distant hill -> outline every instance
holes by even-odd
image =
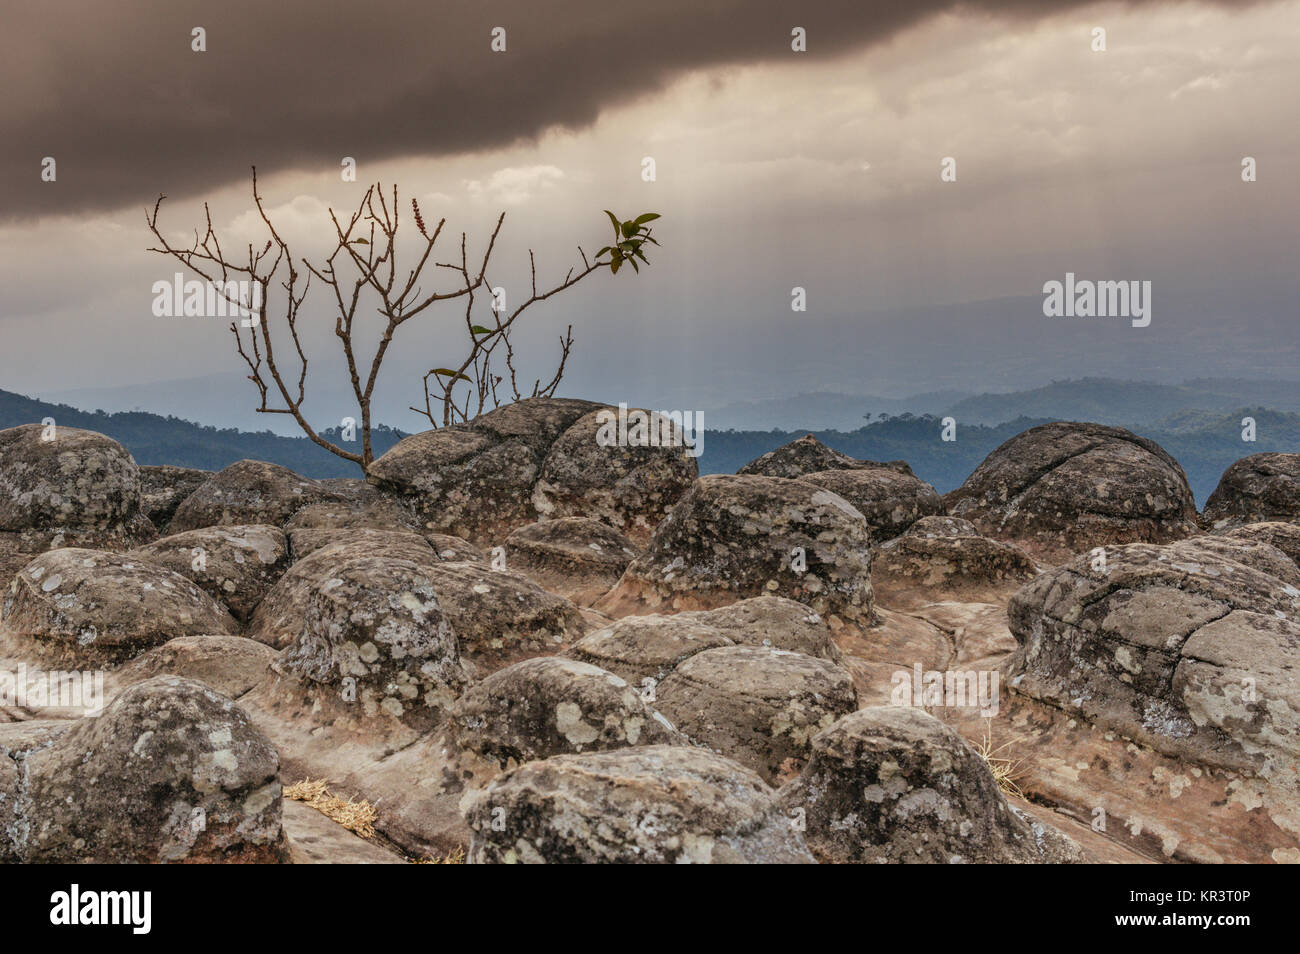
[[[0,390],[0,429],[38,422],[49,416],[61,425],[97,431],[111,437],[125,445],[139,464],[169,464],[215,470],[241,459],[256,459],[279,463],[303,475],[316,478],[361,476],[360,468],[319,447],[305,437],[283,437],[268,432],[253,432],[207,427],[174,417],[142,412],[87,412],[65,405],[40,401]],[[382,426],[372,431],[372,440],[377,457],[407,435]],[[324,437],[338,443],[340,435],[337,428],[322,432]]]

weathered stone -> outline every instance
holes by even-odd
[[[128,689],[97,718],[80,719],[36,745],[10,736],[7,726],[0,726],[0,750],[18,765],[21,782],[14,799],[4,799],[2,810],[10,816],[0,848],[0,859],[30,863],[281,862],[289,857],[281,825],[281,789],[277,751],[236,704],[203,684],[163,675]]]
[[[241,460],[213,475],[178,506],[169,528],[172,533],[213,526],[263,524],[282,527],[293,514],[304,507],[334,497],[319,482],[299,475],[280,465],[259,461]]]
[[[758,646],[801,653],[835,662],[841,662],[842,653],[833,640],[830,629],[822,618],[805,604],[785,598],[766,595],[739,601],[710,611],[695,611],[678,614],[673,618],[685,621],[694,620],[724,634],[738,645]]]
[[[1174,757],[1266,775],[1294,765],[1300,749],[1300,692],[1294,674],[1300,670],[1300,567],[1270,544],[1207,536],[1162,546],[1137,544],[1105,549],[1105,562],[1087,554],[1034,580],[1015,595],[1007,609],[1013,633],[1021,645],[1010,666],[1013,687]]]
[[[293,561],[297,562],[323,548],[341,544],[353,549],[367,545],[389,547],[394,546],[410,548],[423,553],[428,548],[428,541],[416,531],[403,529],[345,528],[314,528],[310,529],[292,529],[287,532],[289,548]]]
[[[655,863],[808,863],[812,860],[799,833],[775,803],[773,791],[754,774],[731,761],[702,750],[681,746],[645,746],[609,752],[560,756],[520,766],[469,797],[464,811],[473,833],[467,860],[471,863],[608,862]]]
[[[955,517],[929,516],[919,520],[903,535],[888,541],[877,549],[872,564],[872,583],[878,599],[900,602],[931,601],[939,590],[948,599],[961,597],[968,601],[986,600],[999,591],[1033,578],[1037,571],[1034,561],[1018,546],[981,536],[970,522]]]
[[[277,659],[276,670],[297,678],[332,704],[354,705],[367,718],[393,718],[418,728],[432,728],[468,679],[460,663],[456,633],[441,605],[426,566],[388,556],[356,557],[332,567],[328,576],[310,594],[295,641]]]
[[[898,536],[919,519],[944,513],[943,501],[932,486],[911,475],[885,467],[867,468],[830,470],[805,475],[800,479],[832,491],[845,499],[863,514],[875,540],[885,540]]]
[[[277,657],[276,651],[261,643],[241,636],[227,635],[183,636],[172,639],[146,652],[120,667],[113,675],[118,685],[131,685],[161,675],[177,676],[200,682],[229,698],[236,699],[267,678],[272,664]]]
[[[1198,532],[1195,504],[1183,470],[1171,456],[1153,442],[1121,428],[1082,423],[1052,423],[1028,429],[994,450],[960,488],[944,497],[950,514],[969,520],[983,535],[1019,543],[1033,555],[1052,560],[1069,559],[1074,553],[1097,546],[1131,542],[1169,542]]]
[[[683,660],[706,649],[735,645],[726,634],[702,621],[703,613],[632,616],[625,617],[587,635],[568,650],[567,655],[614,673],[636,686],[651,689]]]
[[[529,524],[513,532],[505,542],[507,565],[512,569],[519,570],[545,588],[580,604],[591,604],[618,582],[627,566],[639,553],[630,540],[607,524],[595,519],[578,517],[563,517]]]
[[[1269,521],[1271,522],[1250,523],[1222,532],[1225,537],[1242,541],[1267,543],[1282,551],[1300,566],[1300,523]]]
[[[237,619],[247,621],[265,594],[288,567],[288,543],[282,531],[267,525],[232,526],[199,529],[169,536],[137,549],[131,554],[187,577],[215,599],[224,604]]]
[[[487,562],[487,558],[481,550],[462,538],[450,535],[430,532],[425,532],[424,538],[443,562]]]
[[[807,755],[811,737],[857,707],[857,696],[850,673],[833,663],[798,653],[750,646],[737,646],[702,650],[679,663],[657,687],[654,704],[683,734],[755,770],[769,783],[798,771]]]
[[[648,416],[650,432],[660,440],[662,446],[601,446],[598,436],[614,411],[602,408],[587,414],[565,430],[550,448],[532,494],[533,507],[542,518],[589,517],[608,523],[638,542],[645,542],[663,517],[689,489],[698,474],[697,460],[689,453],[681,426],[657,412],[641,411]]]
[[[1206,523],[1218,530],[1256,522],[1273,521],[1300,522],[1300,453],[1258,453],[1238,460],[1227,469],[1207,501],[1203,516]]]
[[[17,654],[31,653],[50,664],[117,664],[176,636],[238,633],[238,624],[220,604],[188,579],[161,566],[128,555],[68,547],[41,554],[14,577],[5,593],[0,621],[0,640]]]
[[[887,468],[909,476],[913,475],[910,466],[904,461],[900,460],[883,463],[856,459],[826,446],[811,433],[761,456],[740,468],[736,473],[743,474],[794,479],[810,474],[834,470],[848,470],[870,468]]]
[[[802,811],[808,845],[823,863],[1036,863],[1084,861],[1081,851],[1070,839],[1013,809],[1002,794],[986,762],[953,731],[918,707],[886,707],[858,710],[835,723],[812,739],[811,756],[800,777],[782,788],[778,795],[784,808],[791,813]]]
[[[493,674],[466,691],[456,704],[450,721],[455,744],[503,767],[561,754],[622,748],[635,745],[678,744],[685,742],[663,717],[646,705],[638,691],[617,675],[585,663],[556,657],[537,657],[517,663]]]
[[[192,468],[167,465],[145,465],[138,468],[141,482],[140,510],[160,531],[165,533],[178,506],[200,486],[214,475],[209,471]]]
[[[285,524],[286,533],[301,529],[365,529],[418,531],[421,527],[419,521],[406,503],[392,497],[380,494],[370,487],[371,493],[362,499],[341,501],[335,500],[310,504],[295,512]]]
[[[809,605],[832,626],[865,626],[872,620],[871,557],[870,532],[861,513],[836,493],[802,481],[754,476],[713,475],[700,478],[682,501],[658,527],[646,553],[631,564],[617,587],[596,604],[596,609],[614,616],[637,613],[715,608],[743,598],[767,594],[787,597]]]

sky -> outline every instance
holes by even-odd
[[[625,217],[653,210],[658,247],[641,274],[600,272],[527,312],[518,331],[521,378],[551,377],[562,331],[572,324],[575,344],[560,394],[683,410],[821,391],[894,397],[934,390],[1002,391],[1085,374],[1170,382],[1205,376],[1297,377],[1296,306],[1300,184],[1300,3],[777,2],[535,3],[519,2],[199,3],[0,2],[0,389],[92,407],[135,407],[220,424],[295,432],[291,419],[252,413],[258,400],[223,319],[154,317],[152,287],[179,267],[154,252],[144,215],[162,193],[161,230],[181,242],[203,223],[205,201],[224,248],[261,246],[268,233],[253,209],[249,168],[255,164],[266,211],[295,254],[319,263],[331,251],[330,209],[347,216],[373,181],[397,188],[408,239],[412,196],[428,221],[447,220],[435,260],[481,255],[499,213],[507,213],[488,278],[511,297],[528,293],[530,248],[544,288],[609,240],[608,208]],[[406,429],[420,428],[421,375],[463,357],[463,311],[448,302],[401,326],[376,387],[376,418]],[[333,299],[314,292],[303,307],[308,416],[319,428],[355,412],[334,329]],[[1151,282],[1151,320],[1045,317],[1043,286],[1070,273],[1087,280]],[[361,344],[373,349],[380,319],[363,308]],[[356,159],[357,182],[342,181],[342,157]],[[803,288],[807,310],[792,311],[793,288]],[[794,28],[806,31],[806,51],[791,49]],[[55,159],[55,181],[41,180],[45,158]],[[203,27],[206,50],[193,50],[193,28]],[[492,50],[495,28],[505,29],[505,51]],[[1254,159],[1255,181],[1242,181],[1245,158]]]

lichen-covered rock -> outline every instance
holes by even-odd
[[[167,465],[144,465],[139,467],[141,486],[140,510],[160,531],[165,533],[178,506],[200,486],[214,475],[209,471],[192,468]]]
[[[519,766],[467,799],[464,813],[473,833],[467,859],[471,863],[810,863],[812,859],[798,831],[776,804],[772,790],[757,776],[733,762],[703,750],[682,746],[643,746],[610,752],[564,755]]]
[[[767,594],[787,597],[809,605],[832,626],[866,626],[872,621],[871,534],[861,513],[836,493],[803,481],[755,476],[713,475],[700,478],[681,502],[659,526],[645,554],[630,565],[617,587],[595,605],[608,615],[715,608],[743,598]]]
[[[1300,522],[1300,453],[1258,453],[1238,460],[1227,469],[1207,501],[1203,516],[1206,524],[1219,529],[1257,522],[1274,521]]]
[[[19,767],[20,784],[0,808],[9,818],[0,841],[0,859],[30,863],[282,862],[289,859],[281,824],[281,789],[277,751],[235,703],[199,682],[163,675],[127,689],[98,717],[78,720],[65,730],[50,734],[39,744],[10,736],[7,726],[0,726],[0,750]]]
[[[911,477],[912,473],[909,465],[901,460],[882,463],[856,459],[826,446],[811,433],[761,456],[740,468],[736,473],[793,479],[809,474],[834,470],[848,470],[868,468],[887,468]]]
[[[503,767],[561,754],[622,748],[635,745],[680,744],[684,742],[664,717],[645,704],[639,692],[620,677],[590,664],[556,657],[537,657],[517,663],[493,674],[468,689],[456,703],[450,723],[455,744]]]
[[[455,536],[430,532],[425,532],[424,538],[443,562],[487,562],[487,556],[477,547],[462,538]]]
[[[587,635],[568,650],[566,655],[612,672],[638,687],[650,690],[682,661],[703,650],[734,645],[733,639],[702,621],[703,613],[627,616]]]
[[[1033,578],[1037,571],[1034,561],[1019,546],[981,536],[970,522],[956,517],[930,516],[917,521],[906,533],[881,545],[876,551],[872,566],[872,582],[878,598],[883,600],[887,594],[914,594],[931,599],[940,591],[948,600],[963,594],[969,602],[981,599],[997,588],[1019,584]]]
[[[351,500],[330,500],[307,505],[294,513],[287,521],[284,528],[286,532],[302,529],[370,529],[419,531],[419,521],[406,503],[393,497],[381,494],[370,487],[371,493],[359,499]],[[328,486],[322,482],[322,487],[328,490]]]
[[[1300,632],[1300,568],[1282,552],[1266,543],[1205,536],[1162,546],[1135,544],[1105,549],[1105,560],[1087,554],[1034,580],[1015,594],[1007,610],[1012,631],[1020,645],[1008,669],[1014,688],[1173,757],[1266,775],[1296,764],[1300,750]]]
[[[282,531],[270,525],[232,526],[199,529],[169,536],[137,549],[132,554],[187,577],[215,599],[224,604],[237,619],[247,621],[269,588],[279,579],[288,565],[288,543]]]
[[[832,491],[847,500],[863,514],[875,540],[887,540],[904,532],[919,519],[944,513],[943,501],[933,487],[912,475],[883,467],[829,470],[805,475],[800,479]]]
[[[388,547],[395,546],[412,548],[420,552],[430,549],[428,542],[422,535],[412,530],[399,529],[351,528],[313,528],[309,529],[292,529],[287,532],[290,555],[295,563],[323,548],[339,544],[345,545],[352,549],[368,545]]]
[[[1131,542],[1169,542],[1198,532],[1195,503],[1183,471],[1175,459],[1153,442],[1121,428],[1081,423],[1053,423],[1031,428],[993,450],[961,487],[944,497],[949,514],[969,520],[984,535],[1019,543],[1033,555],[1053,560],[1068,559],[1076,552],[1098,546]]]
[[[683,660],[658,685],[653,704],[686,736],[747,766],[770,782],[798,771],[807,755],[811,737],[857,707],[857,696],[851,674],[834,663],[797,653],[750,646],[735,646],[704,650]]]
[[[493,571],[485,564],[441,562],[427,568],[443,608],[458,636],[463,657],[477,676],[531,656],[555,654],[584,635],[586,625],[577,607],[567,599],[548,592],[522,575],[509,571]]]
[[[356,557],[334,567],[309,596],[296,639],[277,659],[276,670],[298,679],[330,702],[355,705],[365,718],[389,717],[418,728],[432,728],[468,679],[460,661],[456,634],[424,565],[384,556]]]
[[[200,682],[229,698],[236,699],[267,678],[278,654],[268,646],[242,636],[216,635],[212,636],[185,636],[174,638],[124,664],[113,674],[118,684],[131,685],[161,675],[179,676]]]
[[[248,636],[277,649],[283,649],[297,638],[308,603],[313,593],[331,577],[335,568],[359,557],[380,557],[411,561],[423,566],[439,563],[438,557],[419,535],[401,531],[344,531],[349,535],[345,541],[331,542],[312,550],[297,560],[265,595],[254,612],[248,627]],[[296,530],[290,535],[291,549],[295,549],[303,534],[334,533],[339,531],[316,531]]]
[[[563,517],[529,524],[513,532],[505,542],[507,566],[523,573],[548,590],[584,605],[592,603],[618,582],[627,566],[640,552],[629,539],[602,521],[580,517]]]
[[[78,548],[66,548],[41,554],[15,576],[4,594],[0,620],[0,641],[20,655],[30,652],[49,664],[75,663],[71,668],[94,664],[118,664],[176,636],[238,633],[238,624],[223,607],[190,580],[159,565],[129,555]]]
[[[1001,793],[987,764],[952,729],[917,707],[884,707],[859,710],[836,722],[812,739],[811,755],[800,777],[782,788],[778,796],[787,812],[803,814],[807,843],[819,860],[826,863],[1040,863],[1084,861],[1082,853],[1069,838],[1014,810]]]
[[[801,653],[839,663],[843,654],[833,640],[831,632],[825,621],[805,604],[781,597],[763,595],[740,601],[709,611],[695,611],[678,614],[673,618],[685,621],[694,620],[726,635],[736,644],[764,647]]]
[[[1270,521],[1268,522],[1250,523],[1221,532],[1226,538],[1252,542],[1268,543],[1280,550],[1300,566],[1300,523]]]
[[[140,509],[140,475],[134,460],[122,445],[99,433],[67,427],[31,424],[0,431],[0,531],[20,532],[25,530],[60,528],[72,533],[107,532],[124,529]]]
[[[656,412],[644,411],[652,437],[658,438],[660,446],[602,446],[597,437],[614,411],[602,408],[587,414],[566,429],[550,448],[532,493],[532,504],[541,518],[590,517],[607,523],[639,542],[645,542],[663,517],[687,491],[698,475],[697,460],[690,454],[681,425]]]
[[[499,408],[464,425],[441,428],[408,436],[372,463],[366,475],[370,484],[408,500],[425,529],[462,536],[476,543],[505,538],[511,530],[537,519],[530,497],[548,450],[565,429],[598,406],[592,402],[537,397]]]
[[[265,524],[282,527],[290,517],[303,507],[329,499],[334,496],[317,481],[303,477],[280,465],[260,461],[242,460],[228,466],[205,481],[178,506],[169,527],[170,532],[175,533],[206,527],[232,525]]]

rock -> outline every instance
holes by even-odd
[[[297,679],[323,706],[354,705],[366,719],[389,717],[421,729],[433,728],[468,679],[460,662],[455,630],[444,611],[426,566],[386,556],[356,557],[331,567],[330,574],[310,595],[294,642],[279,656],[274,668]]]
[[[635,745],[680,744],[685,742],[665,719],[644,703],[639,693],[620,677],[586,663],[554,657],[535,657],[502,669],[468,689],[457,702],[451,720],[455,744],[503,767],[561,754],[622,748]]]
[[[734,646],[704,650],[683,660],[659,683],[653,704],[685,735],[752,769],[769,782],[798,771],[807,755],[811,737],[858,706],[852,676],[836,664],[798,653],[748,646]]]
[[[529,524],[513,532],[505,542],[507,565],[512,569],[519,570],[545,588],[580,604],[589,605],[615,585],[630,562],[640,553],[629,539],[599,520],[579,517],[562,517]]]
[[[86,549],[66,548],[41,554],[16,575],[5,592],[0,622],[0,640],[21,655],[28,651],[49,664],[74,664],[70,668],[121,663],[176,636],[235,634],[239,626],[221,605],[187,578],[150,562],[127,555]]]
[[[1300,522],[1300,453],[1258,453],[1238,460],[1227,469],[1207,501],[1203,516],[1205,523],[1219,530],[1251,523],[1271,521]]]
[[[805,475],[800,479],[832,491],[845,499],[863,514],[875,540],[891,539],[904,532],[919,519],[944,513],[943,501],[932,486],[911,475],[885,467],[867,468],[830,470]]]
[[[911,477],[912,473],[909,465],[902,460],[883,463],[855,459],[828,447],[811,434],[809,434],[763,455],[740,468],[738,474],[796,479],[808,474],[836,470],[850,470],[868,468],[888,468]]]
[[[505,406],[476,418],[470,424],[440,428],[407,437],[371,464],[366,478],[372,485],[408,500],[426,530],[454,534],[480,543],[503,538],[512,530],[536,519],[530,496],[548,449],[565,429],[598,406],[590,402],[539,397]]]
[[[666,514],[686,492],[698,475],[697,461],[687,449],[681,425],[656,412],[642,411],[648,416],[651,438],[658,436],[664,446],[601,446],[597,436],[615,412],[605,407],[587,414],[564,431],[549,450],[532,493],[532,504],[541,518],[586,517],[601,520],[643,544]]]
[[[198,529],[166,537],[133,551],[130,555],[159,565],[188,578],[215,599],[224,604],[238,620],[247,621],[260,601],[288,567],[288,541],[279,529],[266,525],[233,526]]]
[[[0,749],[20,766],[21,785],[0,809],[12,817],[4,827],[9,837],[0,843],[0,859],[30,863],[280,862],[289,860],[281,823],[281,789],[277,751],[236,704],[203,684],[163,675],[128,689],[97,718],[80,719],[39,746],[10,738],[8,726],[0,726]]]
[[[813,738],[811,756],[801,775],[778,792],[783,808],[792,813],[802,810],[808,846],[822,863],[1052,863],[1084,861],[1082,853],[1069,838],[1012,809],[1003,796],[986,762],[949,727],[917,707],[880,707],[853,712]]]
[[[948,599],[960,597],[969,603],[994,599],[999,591],[1032,579],[1037,571],[1035,563],[1019,546],[982,537],[970,522],[956,517],[928,516],[919,520],[904,534],[881,545],[873,557],[872,582],[878,599],[906,603],[931,601],[939,591]]]
[[[680,746],[647,746],[608,752],[565,755],[520,766],[468,798],[464,812],[473,832],[467,859],[471,863],[588,863],[611,862],[656,863],[808,863],[812,860],[800,835],[776,805],[772,791],[756,775],[730,761],[706,751]]]
[[[370,487],[371,493],[360,500],[334,500],[311,504],[296,511],[285,524],[286,533],[301,529],[364,529],[419,531],[421,525],[407,504],[379,493]]]
[[[1274,521],[1246,524],[1229,530],[1221,531],[1225,537],[1254,543],[1260,542],[1270,544],[1283,552],[1300,566],[1300,524]]]
[[[442,560],[446,562],[487,562],[487,557],[477,547],[458,537],[450,535],[429,532],[424,534],[424,538]]]
[[[554,654],[583,636],[587,627],[577,608],[567,600],[544,590],[520,574],[509,571],[493,571],[481,564],[443,562],[427,568],[441,603],[459,638],[462,655],[475,673],[481,675],[531,656]]]
[[[412,561],[422,566],[437,564],[438,557],[420,536],[403,532],[354,530],[347,532],[347,541],[328,543],[301,556],[265,595],[254,612],[248,627],[248,636],[277,649],[283,649],[298,637],[310,597],[332,576],[335,569],[355,558],[372,556]],[[296,551],[303,534],[336,533],[340,531],[298,531],[290,533],[290,547]]]
[[[134,460],[122,445],[98,433],[68,427],[31,424],[0,431],[0,532],[24,534],[28,546],[47,548],[79,544],[89,546],[131,546],[154,535],[153,526],[140,515],[140,475]]]
[[[1157,444],[1121,428],[1079,423],[1051,423],[1032,428],[1000,445],[979,466],[963,485],[944,498],[950,514],[970,521],[984,535],[1021,544],[1032,556],[1064,561],[1079,551],[1099,546],[1131,542],[1169,542],[1198,532],[1195,503],[1181,466]]]
[[[735,644],[726,634],[702,621],[703,613],[627,616],[587,635],[568,650],[567,655],[616,674],[634,685],[650,690],[682,661],[703,650]]]
[[[175,533],[211,526],[262,524],[282,527],[290,517],[303,507],[329,499],[334,496],[316,481],[302,477],[278,464],[241,459],[213,475],[178,506],[168,529]]]
[[[179,504],[213,475],[210,471],[169,465],[145,465],[139,467],[141,486],[140,510],[156,527],[161,532],[165,532]]]
[[[113,675],[120,685],[132,685],[160,675],[178,676],[199,682],[229,698],[236,699],[267,678],[271,665],[279,654],[263,644],[241,636],[215,635],[211,636],[183,636],[172,639],[146,652],[120,667]]]
[[[1105,549],[1105,565],[1087,554],[1038,578],[1016,593],[1008,608],[1011,629],[1021,646],[1010,663],[1011,684],[1018,690],[1178,759],[1265,775],[1293,766],[1300,751],[1300,691],[1294,675],[1300,668],[1300,568],[1282,552],[1267,544],[1207,536],[1161,546],[1137,544]]]
[[[712,475],[700,478],[673,512],[660,524],[645,554],[630,564],[621,582],[594,607],[612,616],[660,611],[711,609],[743,598],[767,594],[787,597],[806,604],[835,627],[868,625],[872,618],[872,592],[869,578],[871,557],[870,532],[861,513],[839,495],[803,481],[753,476]]]
[[[764,647],[801,653],[839,663],[843,656],[824,620],[804,604],[785,598],[765,595],[736,602],[714,610],[680,613],[673,619],[694,620],[726,635],[736,644]]]
[[[366,546],[403,547],[417,551],[428,556],[427,551],[432,551],[427,540],[420,534],[412,530],[360,528],[321,528],[317,529],[290,529],[287,534],[290,553],[295,563],[323,548],[338,544],[345,545],[353,549]]]

